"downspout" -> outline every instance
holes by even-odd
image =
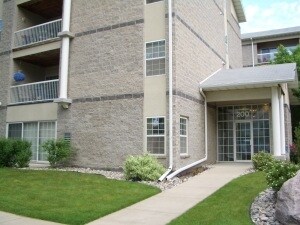
[[[167,170],[159,179],[159,181],[161,181],[165,179],[168,174],[172,171],[173,167],[173,81],[173,31],[173,19],[172,4],[172,0],[168,0],[168,16],[169,14],[168,21],[168,25],[169,29],[168,36],[169,45],[168,43],[169,51],[169,166]]]
[[[254,56],[254,47],[253,38],[249,38],[251,39],[252,53],[252,66],[255,67]]]
[[[63,5],[63,12],[62,27],[62,31],[57,35],[62,38],[61,50],[60,71],[59,78],[60,76],[59,94],[59,98],[54,101],[60,104],[65,108],[68,108],[69,105],[72,101],[68,98],[67,94],[68,88],[68,84],[69,62],[69,56],[70,42],[70,38],[73,38],[74,36],[70,31],[71,9],[72,1],[70,0],[64,0]]]
[[[202,88],[200,88],[200,93],[202,96],[204,100],[205,112],[205,157],[193,163],[183,167],[177,170],[171,174],[167,176],[167,180],[171,179],[178,174],[186,170],[206,161],[208,157],[208,132],[207,115],[207,102],[206,95],[204,93]]]
[[[224,5],[224,10],[223,8],[224,14],[224,20],[225,36],[225,48],[226,56],[225,61],[226,59],[225,65],[226,67],[224,68],[228,69],[230,68],[229,57],[229,51],[228,34],[228,30],[227,13],[227,0],[222,1],[225,3],[223,3]]]

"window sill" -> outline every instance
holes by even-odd
[[[181,157],[179,158],[183,159],[190,158],[190,155],[186,154],[183,154],[179,156]]]
[[[165,155],[157,155],[153,154],[150,156],[152,156],[158,159],[165,159],[168,157]]]

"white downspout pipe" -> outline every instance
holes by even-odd
[[[254,56],[254,47],[253,38],[251,38],[251,42],[252,54],[252,67],[255,67]]]
[[[70,37],[66,36],[63,36],[62,39],[61,51],[60,72],[60,84],[59,99],[67,99],[68,82],[69,62],[69,55],[70,41]],[[63,5],[63,16],[62,33],[66,33],[70,32],[70,27],[71,7],[71,0],[64,0]]]
[[[228,37],[228,25],[227,18],[228,20],[227,15],[227,0],[224,0],[223,3],[224,7],[223,12],[224,10],[224,22],[225,38],[225,49],[226,55],[225,62],[226,60],[225,64],[225,68],[228,69],[230,68],[229,55],[229,45],[228,40],[229,42]]]
[[[181,168],[177,170],[171,174],[167,176],[167,180],[171,179],[178,174],[184,171],[197,165],[206,161],[208,157],[208,133],[207,114],[207,102],[206,95],[204,93],[202,88],[200,88],[200,93],[204,99],[205,113],[205,157],[195,162]]]
[[[159,179],[159,181],[161,181],[165,179],[168,174],[172,171],[173,167],[173,81],[173,31],[173,15],[172,4],[172,0],[168,0],[168,16],[169,14],[168,21],[168,25],[169,29],[168,33],[168,37],[169,45],[168,43],[169,53],[169,103],[169,166],[167,170]]]

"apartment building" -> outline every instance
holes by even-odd
[[[0,97],[0,135],[10,137],[27,139],[32,142],[33,162],[44,163],[47,157],[40,145],[46,140],[53,138],[63,138],[70,140],[77,153],[72,162],[77,166],[103,168],[121,168],[127,155],[135,155],[147,152],[157,157],[170,171],[193,166],[203,162],[228,161],[249,161],[254,152],[261,150],[272,152],[277,156],[285,155],[285,150],[280,149],[286,142],[285,133],[281,131],[288,127],[282,107],[289,97],[286,91],[288,83],[295,82],[295,64],[265,67],[263,71],[250,68],[243,70],[241,37],[239,23],[246,20],[240,0],[164,0],[109,0],[93,1],[71,0],[3,0],[3,37],[0,43],[1,80]],[[236,83],[236,75],[248,77],[256,73],[254,81],[245,79],[243,85]],[[270,82],[266,77],[260,78],[265,72],[280,78],[280,83]],[[276,128],[274,135],[281,137],[272,139],[272,126]],[[280,90],[284,90],[285,96],[281,94]],[[255,83],[257,78],[260,85]]]
[[[293,27],[266,31],[250,33],[246,33],[242,35],[243,57],[243,65],[244,67],[261,65],[268,64],[274,59],[277,52],[277,49],[280,44],[284,45],[287,49],[291,51],[295,49],[300,43],[300,26],[296,27]]]
[[[260,32],[248,33],[242,35],[243,64],[244,67],[267,65],[274,59],[277,52],[277,49],[280,44],[286,47],[290,52],[294,50],[300,43],[300,26],[296,26],[298,27],[293,27],[281,29],[272,30]],[[292,95],[290,90],[290,108],[292,116],[292,127],[298,126],[300,121],[300,106],[299,108],[300,102],[297,98]],[[293,86],[297,89],[297,84]],[[291,85],[290,89],[294,88]]]

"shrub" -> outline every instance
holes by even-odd
[[[69,142],[68,142],[63,139],[59,139],[57,140],[49,140],[45,142],[42,146],[44,150],[48,153],[48,160],[51,166],[51,167],[55,167],[65,165],[67,164],[69,159],[70,159],[72,152],[71,146]]]
[[[125,171],[125,178],[128,180],[139,181],[143,180],[144,181],[152,181],[156,180],[165,172],[165,168],[159,163],[157,159],[150,155],[146,154],[147,155],[137,156],[130,156],[126,159],[124,171]]]
[[[263,171],[267,170],[270,165],[275,161],[274,157],[269,153],[261,152],[254,154],[252,158],[252,161],[254,169],[259,171]]]
[[[28,141],[2,138],[0,140],[0,167],[13,167],[17,166],[20,167],[24,167],[28,166],[30,161],[31,155],[32,154],[30,149],[31,145]]]
[[[13,143],[16,155],[15,156],[15,165],[21,168],[30,166],[29,165],[29,163],[31,159],[32,154],[31,149],[31,143],[27,141],[23,140],[14,140]]]
[[[266,178],[268,185],[274,189],[274,190],[278,191],[286,181],[295,176],[297,172],[300,168],[300,166],[289,162],[276,160],[272,164],[267,170],[266,172],[267,172]]]
[[[13,167],[15,164],[15,154],[12,140],[4,138],[0,138],[0,167]]]

